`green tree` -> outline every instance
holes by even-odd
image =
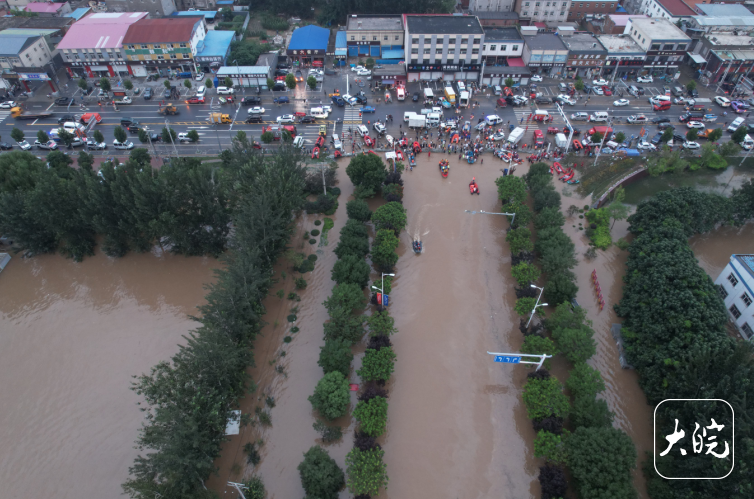
[[[737,142],[733,141],[734,140],[730,140],[723,143],[719,145],[718,151],[719,155],[723,157],[728,157],[736,154],[740,151],[740,147]]]
[[[368,284],[369,280],[370,269],[369,265],[364,259],[354,255],[346,255],[335,263],[331,272],[332,280],[339,284],[355,284],[363,288]]]
[[[161,135],[162,141],[168,144],[173,143],[177,140],[177,134],[175,130],[171,127],[163,127]]]
[[[369,253],[369,245],[367,228],[363,223],[353,219],[349,219],[341,230],[339,242],[334,252],[338,258],[342,258],[347,254],[353,254],[363,258]]]
[[[127,79],[123,81],[123,83],[125,88],[130,91],[131,90],[135,87],[130,79]]]
[[[244,493],[246,499],[264,499],[266,494],[266,490],[263,482],[260,476],[253,476],[249,478],[243,480],[243,484],[245,488]]]
[[[147,149],[143,148],[134,148],[129,155],[129,160],[137,165],[141,168],[146,168],[151,167],[151,157]]]
[[[204,83],[205,83],[205,87],[208,89],[212,89],[214,85],[213,82],[214,81],[210,78],[207,78]]]
[[[387,229],[394,231],[397,236],[407,225],[407,218],[406,211],[402,204],[394,201],[386,203],[375,210],[372,216],[372,221],[378,230]]]
[[[361,222],[366,222],[371,219],[372,213],[368,205],[364,200],[360,199],[353,199],[355,200],[348,201],[346,205],[346,211],[349,218],[357,220]]]
[[[584,324],[577,328],[558,328],[553,331],[553,338],[559,351],[563,353],[567,359],[574,363],[587,360],[593,356],[596,352],[596,343],[593,338],[594,331],[588,326]]]
[[[394,231],[390,229],[380,229],[377,232],[372,248],[371,255],[372,263],[380,270],[384,272],[390,272],[397,262],[398,258],[396,251],[399,245],[399,240]]]
[[[190,79],[185,79],[183,84],[187,89],[191,89],[192,87],[192,83]]]
[[[583,91],[584,87],[584,85],[583,81],[579,79],[575,81],[574,86],[578,91]]]
[[[591,142],[597,144],[601,143],[601,142],[603,138],[603,134],[600,132],[594,132],[591,136],[590,138]]]
[[[525,337],[524,341],[521,347],[521,351],[524,353],[533,354],[541,354],[556,355],[558,351],[555,344],[548,338],[533,334]],[[545,369],[549,369],[551,364],[551,359],[547,359],[543,364]]]
[[[87,79],[82,78],[80,79],[79,79],[77,84],[80,89],[85,92],[88,90],[88,84],[86,80]]]
[[[346,283],[342,284],[336,284],[333,289],[330,297],[323,302],[323,304],[330,314],[340,309],[344,310],[350,313],[361,311],[366,303],[362,287],[355,283]]]
[[[527,200],[526,185],[523,179],[520,177],[509,175],[499,177],[495,180],[498,190],[498,197],[502,200],[502,204],[505,205],[514,202],[523,203]]]
[[[726,160],[720,155],[717,152],[715,144],[708,143],[701,146],[701,155],[698,162],[700,167],[705,167],[717,170],[718,169],[725,169],[728,165]]]
[[[100,87],[103,91],[108,92],[111,90],[111,86],[110,82],[108,78],[102,77],[99,82],[100,83]]]
[[[368,57],[366,60],[364,65],[366,68],[367,69],[371,70],[374,66],[375,65],[375,61],[372,57]]]
[[[363,497],[378,496],[380,488],[386,488],[388,481],[386,466],[383,461],[384,451],[378,447],[366,450],[362,450],[355,446],[348,454],[346,458],[346,464],[348,479],[347,484],[349,491],[357,497]]]
[[[563,393],[562,386],[558,380],[552,376],[546,379],[528,379],[524,387],[523,396],[524,403],[527,409],[527,414],[530,419],[538,419],[550,416],[560,417],[564,417],[568,414],[570,407],[567,397]]]
[[[534,441],[534,456],[540,458],[544,458],[547,462],[559,465],[567,464],[567,455],[564,435],[558,435],[540,429]]]
[[[509,87],[513,87],[513,86],[515,83],[513,79],[509,77],[505,79],[505,86]]]
[[[359,341],[364,333],[362,316],[353,316],[354,311],[360,311],[366,302],[363,292],[358,284],[336,284],[331,295],[324,303],[330,317],[330,321],[324,324],[325,340],[342,338],[352,343]]]
[[[261,140],[266,144],[273,142],[274,138],[274,137],[271,131],[266,131],[261,134]]]
[[[571,302],[576,296],[578,288],[574,282],[576,277],[569,271],[560,271],[556,273],[550,274],[543,295],[544,299],[549,303],[556,303]]]
[[[163,83],[163,84],[166,89],[170,89],[171,88],[171,84],[169,80],[165,80]]]
[[[71,148],[73,141],[77,138],[74,134],[67,131],[63,128],[59,128],[58,131],[58,137],[63,144],[68,148]]]
[[[223,82],[225,87],[232,88],[233,86],[233,82],[232,78],[226,76]]]
[[[105,141],[105,137],[99,129],[98,129],[94,131],[93,137],[94,139],[97,143],[101,143]]]
[[[383,347],[378,350],[372,349],[367,349],[362,361],[362,367],[357,372],[363,381],[374,381],[383,382],[388,380],[393,372],[396,355],[391,347]]]
[[[577,362],[569,373],[569,377],[566,382],[566,386],[574,397],[586,397],[593,398],[605,389],[605,385],[600,373],[585,362]]]
[[[187,138],[192,142],[198,142],[200,138],[199,133],[195,130],[190,130],[187,134]]]
[[[267,78],[267,85],[268,89],[272,89],[275,84],[275,80],[274,80],[271,78]]]
[[[347,378],[340,371],[333,371],[324,375],[315,387],[314,394],[308,398],[314,409],[318,411],[322,416],[330,420],[340,417],[346,413],[350,402],[349,387]]]
[[[741,126],[731,135],[731,140],[737,144],[740,144],[744,139],[747,134],[747,127],[743,126]]]
[[[576,396],[570,414],[570,419],[571,423],[574,428],[584,427],[591,428],[607,427],[612,425],[614,415],[609,409],[605,400],[587,396]]]
[[[615,139],[617,143],[622,144],[626,139],[625,133],[623,132],[618,132],[616,133],[616,137]]]
[[[68,167],[73,162],[71,158],[66,154],[58,150],[52,151],[47,155],[47,161],[53,169],[63,169]]]
[[[296,79],[295,77],[292,73],[288,73],[285,78],[285,83],[288,89],[294,89],[296,86]]]
[[[320,348],[320,352],[318,364],[323,370],[325,374],[336,371],[341,373],[345,378],[349,378],[351,365],[353,358],[353,354],[351,350],[351,343],[344,339],[340,338],[326,341],[324,346]]]
[[[80,151],[77,161],[79,168],[83,171],[92,171],[94,160],[94,155],[90,154],[85,151]]]
[[[21,142],[25,140],[25,135],[23,131],[16,127],[14,127],[11,132],[11,137],[13,140],[17,142]]]
[[[307,77],[307,84],[311,90],[315,90],[317,85],[317,81],[315,77],[311,75]]]
[[[548,188],[540,190],[534,193],[533,198],[533,207],[535,212],[540,213],[544,208],[553,207],[559,208],[561,203],[561,195],[551,186]]]
[[[673,137],[673,129],[671,128],[666,128],[661,137],[660,142],[664,144],[670,141]]]
[[[138,138],[142,144],[149,143],[150,139],[148,132],[142,128],[141,127],[138,131]]]
[[[512,277],[516,280],[518,285],[523,288],[538,280],[540,276],[540,272],[538,268],[532,264],[525,262],[523,262],[513,266],[512,265],[511,272]]]
[[[578,485],[577,489],[583,499],[594,499],[610,497],[616,499],[635,499],[636,493],[632,486],[632,472],[636,463],[636,451],[630,438],[620,430],[610,427],[602,428],[579,428],[566,440],[569,468]]]
[[[530,252],[533,250],[534,246],[531,240],[531,232],[528,228],[522,227],[521,228],[509,230],[505,241],[509,243],[510,250],[513,255],[517,255],[522,252]]]
[[[353,416],[359,423],[359,429],[366,434],[373,437],[378,437],[384,433],[386,429],[388,403],[386,398],[378,396],[367,400],[357,402],[353,412]]]
[[[43,130],[38,130],[37,135],[37,140],[41,143],[45,144],[49,142],[50,142],[50,140],[48,134]]]
[[[696,81],[692,80],[686,84],[686,87],[689,92],[690,92],[696,89],[697,85]]]
[[[722,128],[717,128],[708,134],[707,138],[709,142],[715,142],[719,140],[722,136],[723,132]]]
[[[518,315],[525,317],[530,315],[536,303],[536,299],[529,297],[523,297],[516,300],[516,303],[514,309]]]
[[[119,142],[124,143],[126,142],[128,137],[127,136],[126,131],[120,126],[116,126],[114,129],[114,135],[115,139]]]
[[[513,203],[504,204],[501,209],[501,213],[514,213],[516,217],[508,216],[508,222],[512,221],[511,228],[517,229],[515,228],[525,227],[532,221],[532,211],[527,205],[520,202],[511,202]]]
[[[345,171],[357,189],[358,197],[364,198],[374,196],[379,190],[387,175],[387,170],[380,157],[372,154],[360,154],[351,159]]]
[[[687,141],[694,141],[697,139],[698,135],[698,131],[695,129],[691,129],[687,131],[686,136]]]
[[[367,318],[367,324],[369,328],[371,336],[382,336],[380,335],[388,336],[398,332],[394,325],[394,319],[385,311],[382,312],[374,313]]]
[[[302,484],[308,498],[329,499],[337,499],[338,493],[345,484],[345,477],[343,472],[325,450],[318,446],[312,446],[304,455],[304,459],[298,466]]]
[[[534,223],[535,229],[540,230],[551,227],[562,227],[565,223],[565,218],[558,207],[548,207],[541,210],[536,217]]]

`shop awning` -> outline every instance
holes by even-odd
[[[336,48],[335,51],[335,56],[338,57],[346,57],[347,55],[347,49],[345,48]]]
[[[697,54],[689,53],[688,55],[694,63],[703,63],[707,62],[705,58],[699,54]]]
[[[508,58],[507,61],[508,66],[513,67],[526,67],[522,58]]]
[[[385,59],[403,59],[404,57],[404,50],[402,49],[389,49],[387,50],[383,50],[382,53],[382,58]]]
[[[546,22],[535,22],[534,25],[535,27],[540,28],[545,28],[547,27],[545,23]]]

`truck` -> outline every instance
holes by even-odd
[[[21,120],[29,120],[45,118],[49,117],[53,115],[53,113],[49,111],[31,112],[25,111],[19,107],[15,107],[11,109],[11,117]]]
[[[470,96],[468,91],[461,91],[460,94],[459,99],[459,103],[458,103],[460,107],[468,107],[469,103]]]
[[[420,115],[414,114],[415,115],[409,116],[408,125],[409,128],[426,128],[426,118],[424,115]]]
[[[405,99],[406,91],[405,93],[405,88],[401,86],[397,86],[399,87],[396,87],[397,100],[400,101],[404,101]]]
[[[179,112],[174,104],[170,103],[159,109],[158,114],[165,116],[172,115],[177,115],[180,113]],[[221,114],[219,113],[213,113],[216,114]]]
[[[222,124],[230,124],[232,121],[229,114],[216,113],[210,113],[209,118],[210,123]]]
[[[432,89],[428,88],[425,88],[423,92],[424,92],[424,104],[432,104],[434,101],[434,95]]]
[[[452,87],[450,86],[445,86],[444,90],[444,94],[446,98],[451,104],[455,104],[456,102],[456,98],[455,93]]]
[[[567,139],[564,133],[557,133],[555,137],[555,142],[557,147],[560,148],[565,148],[567,145]]]
[[[516,145],[514,144],[518,143],[525,133],[525,129],[520,127],[516,127],[509,135],[507,139],[507,141],[512,145]]]

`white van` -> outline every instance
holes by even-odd
[[[431,113],[426,116],[426,122],[428,127],[438,127],[440,122],[440,114],[436,113]]]
[[[357,129],[358,132],[361,136],[362,137],[369,135],[369,133],[368,128],[364,125],[359,125]]]
[[[542,121],[547,121],[551,118],[548,112],[544,110],[536,110],[535,112],[535,116],[537,120]]]
[[[457,84],[458,91],[461,92],[465,91],[466,89],[464,82],[460,81],[458,81]]]
[[[433,101],[434,99],[434,95],[432,89],[428,88],[424,88],[424,95],[425,101]]]
[[[293,146],[297,148],[303,148],[305,144],[305,140],[303,136],[299,135],[298,135],[294,138],[293,142]]]
[[[405,111],[404,114],[404,122],[408,122],[411,116],[415,115],[416,113],[412,111]]]
[[[199,98],[205,98],[206,88],[203,84],[201,87],[200,85],[197,89],[196,97]]]
[[[325,109],[321,107],[315,107],[310,109],[310,116],[320,119],[326,119],[329,115]]]
[[[442,114],[443,113],[443,109],[440,107],[432,107],[431,109],[432,113]]]
[[[499,124],[503,122],[502,118],[497,115],[489,115],[485,117],[485,121],[488,125],[493,126]]]
[[[606,112],[594,112],[590,117],[590,121],[597,122],[606,122],[608,119],[608,113]]]
[[[421,108],[420,114],[426,116],[433,113],[434,112],[432,109],[428,108],[423,108],[422,110]]]
[[[742,117],[738,117],[728,126],[727,131],[731,132],[735,132],[744,122],[744,118]]]
[[[670,102],[671,100],[672,99],[668,96],[664,95],[659,95],[651,97],[649,99],[650,104],[657,105],[665,101]]]
[[[220,95],[230,95],[234,94],[234,89],[230,87],[221,86],[217,86],[217,94]]]
[[[337,150],[341,150],[342,148],[342,143],[340,139],[338,134],[334,134],[332,135],[333,143],[333,147]]]

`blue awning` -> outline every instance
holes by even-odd
[[[395,49],[390,49],[388,50],[383,50],[382,53],[382,58],[385,59],[403,59],[404,57],[404,50],[402,49],[399,50]]]
[[[338,57],[347,57],[347,49],[345,48],[336,48],[335,51],[335,56]]]

